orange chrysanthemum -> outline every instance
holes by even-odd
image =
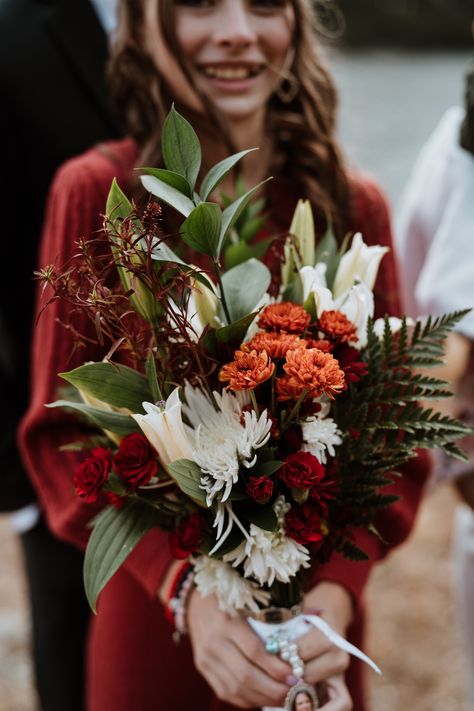
[[[328,337],[341,343],[344,343],[357,340],[356,326],[341,312],[337,310],[327,310],[322,313],[318,320],[318,327]]]
[[[275,331],[283,333],[291,333],[296,334],[301,333],[310,325],[311,317],[302,306],[289,302],[282,302],[277,304],[273,304],[266,307],[261,314],[258,321],[258,325],[262,328],[271,331]]]
[[[318,349],[310,349],[301,348],[287,352],[286,361],[284,368],[286,375],[277,380],[277,389],[279,400],[297,399],[306,389],[310,398],[315,398],[324,394],[332,398],[343,390],[345,385],[345,376],[339,365],[338,361],[329,353],[324,353]]]
[[[271,361],[265,350],[258,352],[254,350],[247,352],[239,350],[234,354],[234,361],[223,366],[219,374],[220,381],[229,383],[226,388],[234,391],[247,390],[252,390],[270,378],[274,372],[275,366]]]
[[[241,349],[245,352],[252,350],[263,351],[264,349],[271,358],[284,358],[288,350],[293,350],[299,347],[304,347],[307,345],[305,340],[300,338],[294,334],[290,334],[274,332],[262,332],[256,334],[251,341],[241,346]]]
[[[329,340],[323,339],[319,339],[307,338],[305,339],[307,348],[316,348],[320,350],[325,353],[331,352],[334,346]]]

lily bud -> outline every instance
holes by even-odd
[[[95,397],[78,388],[78,391],[84,403],[92,407],[108,412],[119,413],[129,415],[133,414],[126,408],[118,408],[106,403]],[[119,434],[103,429],[106,436],[118,445],[122,438]]]
[[[364,242],[361,234],[357,232],[354,236],[351,247],[341,258],[334,281],[333,290],[334,299],[338,299],[343,294],[347,291],[358,281],[365,284],[370,291],[373,290],[379,267],[382,257],[389,251],[389,247],[375,246],[368,247]]]
[[[299,200],[294,213],[290,228],[290,233],[296,237],[296,245],[299,256],[300,267],[305,266],[314,266],[315,258],[315,231],[312,207],[309,200]]]
[[[218,298],[215,291],[210,289],[202,283],[195,279],[192,284],[192,298],[193,306],[203,329],[207,326],[216,326],[216,318],[218,306]]]
[[[194,460],[192,443],[186,431],[182,418],[182,406],[179,397],[179,388],[175,388],[162,407],[148,402],[142,403],[147,415],[137,414],[132,415],[142,430],[148,440],[158,453],[160,461],[166,469],[171,462],[181,459],[187,459]]]

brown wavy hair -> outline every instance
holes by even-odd
[[[292,0],[295,16],[295,30],[293,42],[295,53],[291,71],[298,85],[297,96],[289,103],[284,103],[275,93],[269,104],[267,115],[267,129],[273,139],[273,162],[269,169],[271,173],[285,176],[294,184],[297,194],[310,199],[316,213],[318,225],[323,228],[330,217],[337,235],[340,239],[349,228],[349,195],[347,175],[343,159],[335,138],[335,123],[337,103],[337,91],[320,53],[317,18],[309,0]],[[140,150],[139,165],[162,165],[160,128],[172,102],[176,102],[178,110],[188,117],[198,131],[203,122],[203,116],[194,115],[172,96],[153,59],[146,50],[144,39],[144,12],[145,0],[121,0],[119,30],[109,66],[109,79],[113,98],[126,130],[135,140]],[[162,29],[165,40],[177,58],[185,75],[189,76],[185,65],[181,62],[173,25],[173,0],[155,0],[161,3]],[[209,128],[209,120],[223,137],[230,151],[235,150],[228,136],[225,123],[205,97],[200,95],[207,114],[205,122]]]

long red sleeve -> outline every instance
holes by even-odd
[[[73,352],[73,337],[62,323],[67,323],[70,306],[59,298],[42,310],[53,294],[48,287],[44,292],[39,289],[37,313],[42,312],[34,332],[32,359],[32,401],[20,429],[20,444],[25,462],[37,491],[51,529],[60,537],[81,548],[85,548],[89,532],[88,523],[96,511],[76,496],[72,486],[72,475],[78,463],[78,453],[59,451],[60,446],[82,438],[83,432],[74,417],[66,415],[63,409],[48,409],[44,405],[59,398],[58,388],[65,384],[56,374],[81,365],[84,361],[102,359],[103,353],[90,349]],[[61,266],[75,253],[75,242],[81,237],[90,238],[101,226],[107,195],[114,176],[123,187],[129,182],[137,151],[129,140],[115,144],[107,144],[105,152],[95,149],[65,164],[59,171],[52,185],[46,218],[40,255],[40,267],[55,263]],[[144,586],[151,596],[156,596],[163,574],[172,559],[168,553],[167,535],[155,528],[146,536],[129,557],[125,565]],[[79,332],[90,332],[90,325],[79,314],[74,323]]]

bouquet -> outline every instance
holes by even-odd
[[[354,560],[368,557],[353,541],[352,530],[365,527],[377,537],[376,515],[397,498],[383,491],[418,448],[441,448],[454,457],[464,457],[455,441],[467,432],[466,426],[419,403],[449,396],[445,382],[429,377],[424,370],[441,362],[445,335],[464,314],[460,312],[416,323],[388,316],[375,322],[373,286],[386,248],[366,245],[359,233],[338,246],[331,229],[317,242],[309,203],[299,201],[281,252],[279,275],[272,274],[261,258],[269,243],[251,241],[265,220],[261,202],[250,202],[261,184],[220,205],[209,199],[247,151],[230,157],[213,167],[195,191],[202,158],[199,142],[190,124],[172,108],[163,128],[162,151],[166,169],[143,168],[141,182],[152,198],[142,211],[113,183],[106,206],[105,229],[108,240],[80,240],[74,260],[61,271],[48,266],[39,276],[54,287],[56,297],[71,302],[71,320],[79,309],[91,318],[90,334],[76,334],[79,341],[95,341],[103,359],[61,374],[76,393],[49,405],[77,411],[97,429],[84,441],[71,443],[70,448],[89,450],[72,476],[77,494],[90,504],[100,500],[105,506],[95,519],[85,559],[85,587],[90,604],[95,611],[97,596],[147,530],[157,526],[168,532],[172,556],[186,561],[180,589],[173,599],[177,624],[183,624],[182,601],[192,582],[203,595],[215,594],[223,610],[259,618],[269,607],[292,611],[302,600],[309,568],[338,552]],[[316,616],[294,617],[296,627],[253,625],[271,650],[290,660],[297,678],[304,674],[293,643],[302,622],[318,625],[340,645],[354,650]],[[173,236],[164,231],[161,204],[169,205],[183,218]]]

